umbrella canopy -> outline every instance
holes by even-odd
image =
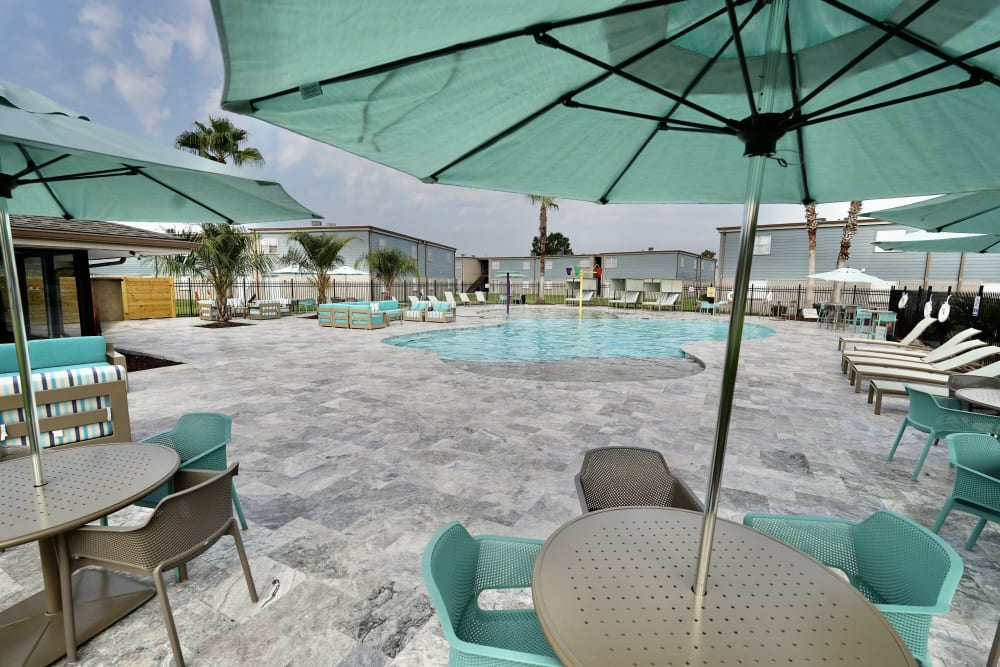
[[[1000,164],[1000,133],[995,132],[995,110],[1000,107],[999,6],[996,2],[881,0],[720,1],[512,0],[499,13],[491,3],[297,0],[212,0],[226,71],[222,106],[307,135],[428,181],[610,203],[746,202],[694,593],[704,596],[734,391],[759,203],[834,201],[955,192],[993,187]],[[767,162],[782,166],[763,177]]]
[[[0,244],[22,387],[31,388],[31,368],[26,345],[26,335],[8,212],[82,219],[175,222],[256,222],[305,219],[317,216],[289,196],[278,183],[252,178],[234,168],[103,127],[31,90],[11,83],[0,82]],[[32,450],[36,485],[44,484],[38,441],[38,427],[34,396],[30,389],[24,393],[28,438]]]
[[[972,234],[968,235],[950,234],[941,234],[939,238],[931,238],[936,235],[928,234],[921,238],[881,241],[871,244],[886,250],[921,252],[954,252],[995,253],[1000,252],[1000,234]]]
[[[366,276],[370,273],[345,265],[341,265],[327,272],[328,275],[339,276]]]
[[[951,232],[993,234],[1000,234],[1000,189],[946,195],[908,205],[871,212],[866,214],[880,219],[935,232]]]
[[[821,273],[812,274],[806,277],[815,279],[839,282],[862,283],[870,284],[875,287],[891,287],[892,283],[872,275],[868,274],[861,270],[847,267],[842,267],[835,270]]]

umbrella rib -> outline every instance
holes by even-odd
[[[132,168],[135,174],[142,176],[198,206],[199,206],[221,218],[231,225],[236,222],[231,218],[202,202],[158,179],[145,172],[140,168]]]
[[[743,46],[741,34],[741,27],[738,23],[735,11],[735,6],[733,0],[726,0],[726,8],[732,32],[732,37],[736,50],[741,74],[744,82],[744,86],[747,97],[751,117],[756,117],[758,112],[754,97],[746,55]]]
[[[108,177],[134,175],[137,168],[124,166],[120,168],[82,172],[57,176],[44,176],[40,174],[38,178],[24,179],[17,180],[18,185],[29,184],[43,184],[57,182],[61,182]]]
[[[608,113],[618,115],[652,121],[658,123],[660,130],[667,130],[688,131],[706,133],[735,135],[735,132],[728,128],[713,126],[701,123],[667,118],[660,116],[589,104],[568,100],[562,103],[569,108],[577,108]],[[669,126],[672,122],[676,126]]]
[[[794,110],[800,110],[813,99],[835,82],[891,39],[893,35],[888,32],[884,33],[870,45],[859,53],[826,79],[794,106]],[[903,29],[939,2],[939,0],[927,0],[924,4],[919,7],[897,24],[897,28]]]
[[[873,104],[842,112],[821,117],[810,116],[792,124],[795,129],[803,127],[822,123],[892,106],[914,101],[920,99],[970,87],[970,82],[959,83],[883,102]]]
[[[949,54],[936,47],[931,43],[909,33],[896,26],[883,21],[879,21],[864,13],[849,6],[838,0],[821,0],[824,2],[878,29],[885,31],[898,38],[942,60],[947,64],[961,68],[972,76],[982,78],[990,83],[1000,86],[1000,81],[993,74],[967,64],[963,61],[968,57],[957,57]]]
[[[541,32],[602,20],[610,17],[638,12],[657,7],[683,2],[685,0],[651,0],[644,2],[568,19],[501,33],[398,59],[393,61],[311,83],[324,86],[392,71],[403,67],[464,51],[478,48],[517,38],[536,35]],[[246,102],[239,105],[248,104],[251,110],[256,111],[258,103],[293,94],[301,94],[301,87],[297,86],[250,99]]]
[[[41,171],[42,166],[37,165],[32,157],[23,144],[17,142],[16,146],[25,160],[27,169],[20,172],[21,175],[33,172],[42,176]],[[73,217],[65,207],[47,182],[43,182],[43,186],[52,200],[62,212],[64,219],[70,219]],[[69,157],[68,153],[46,162],[50,164]]]
[[[39,165],[32,162],[25,154],[25,150],[22,144],[18,143],[17,145],[19,149],[26,158],[28,168],[22,170],[13,175],[13,179],[20,181],[21,177],[27,174],[38,172],[42,169],[53,164],[70,157],[70,154],[67,153],[51,159]]]
[[[946,68],[949,64],[942,62],[888,83],[814,111],[805,118],[812,119],[839,108],[892,89]],[[1000,41],[996,41],[956,58],[964,61],[990,51],[1000,48]],[[981,71],[974,69],[973,74],[964,85],[970,85],[982,83]]]
[[[426,182],[436,182],[440,175],[457,164],[482,151],[533,121],[540,116],[561,104],[571,106],[570,99],[608,79],[613,74],[607,71],[548,104],[479,144],[423,179]],[[626,67],[651,54],[667,45],[672,41],[696,29],[720,16],[724,10],[717,10],[668,38],[657,43],[643,50],[622,62],[620,67]]]
[[[784,28],[786,47],[786,52],[790,91],[794,108],[800,108],[798,93],[799,89],[796,71],[796,60],[792,50],[791,30],[789,18],[786,12]],[[803,204],[807,205],[814,202],[810,192],[806,164],[804,139],[801,127],[796,127],[794,131],[799,155],[799,168],[801,177],[803,194]]]
[[[540,33],[536,37],[536,41],[543,45],[556,49],[622,78],[641,87],[663,96],[713,119],[728,127],[736,128],[736,122],[700,105],[690,101],[679,95],[624,71],[621,66],[612,65],[563,44],[547,33]]]
[[[660,125],[651,132],[616,176],[602,195],[597,201],[602,204],[608,204],[610,195],[659,131],[667,129]],[[682,95],[685,99],[717,62],[732,43],[733,38],[731,35],[686,86]],[[744,26],[752,19],[763,5],[757,2],[743,21]],[[661,120],[661,122],[669,121],[671,116],[677,111],[680,105],[676,103],[666,113]],[[719,10],[714,16],[720,15],[723,10]]]

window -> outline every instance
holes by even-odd
[[[582,268],[590,268],[591,266],[591,261],[588,257],[584,259],[580,259],[578,263],[578,266]]]
[[[278,243],[276,239],[261,238],[260,242],[261,246],[261,252],[266,255],[274,255],[278,254]]]
[[[764,255],[771,255],[771,235],[757,235],[754,240],[753,256]]]
[[[386,248],[387,244],[386,239],[382,238],[381,237],[378,241],[378,246],[381,250],[382,249]]]
[[[875,241],[895,241],[904,240],[906,236],[906,230],[898,229],[893,230],[877,231],[875,234]],[[875,253],[896,252],[902,252],[899,250],[889,250],[881,248],[877,246],[873,246]]]
[[[432,247],[428,246],[427,245],[426,252],[426,256],[427,262],[433,262],[433,251]]]
[[[545,268],[547,271],[553,269],[553,264],[552,260],[546,260],[545,264]]]
[[[607,257],[605,260],[605,267],[607,268],[614,269],[618,268],[618,257]]]
[[[679,268],[683,269],[686,265],[686,260],[687,258],[683,255],[679,255]]]
[[[497,270],[500,268],[500,262],[498,261],[493,261],[492,264],[492,269]]]
[[[522,264],[522,270],[530,270],[530,262],[528,261],[523,261]]]
[[[418,258],[418,246],[416,245],[411,245],[410,252],[412,259],[417,260]]]

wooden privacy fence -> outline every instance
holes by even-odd
[[[170,318],[178,315],[174,296],[174,282],[173,278],[127,276],[123,277],[102,277],[91,278],[94,302],[102,321],[116,321],[137,319]]]

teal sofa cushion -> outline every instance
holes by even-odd
[[[106,354],[106,342],[103,336],[78,337],[32,340],[28,342],[28,352],[33,370],[80,368],[98,365],[108,365]],[[0,375],[19,373],[16,354],[13,343],[0,345]]]

